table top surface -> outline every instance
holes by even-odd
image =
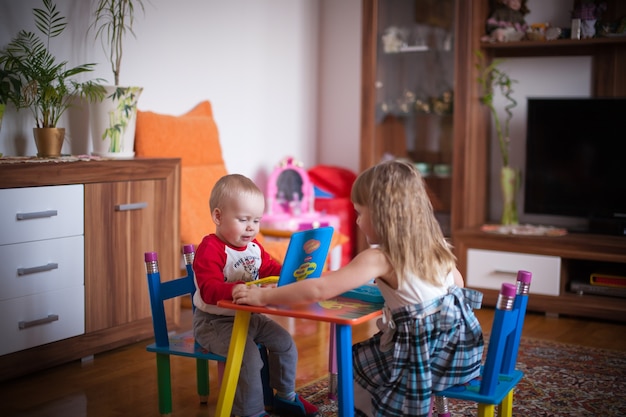
[[[343,325],[357,325],[363,323],[381,315],[383,304],[370,303],[351,298],[341,297],[336,297],[328,300],[315,303],[290,306],[285,305],[255,306],[235,304],[231,301],[224,300],[218,301],[217,305],[222,308],[283,316],[321,321]]]

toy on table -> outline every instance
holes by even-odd
[[[333,227],[322,227],[293,233],[290,238],[288,247],[280,274],[280,276],[272,276],[245,283],[248,285],[260,285],[276,283],[279,286],[287,285],[308,278],[317,278],[321,276],[326,260],[332,239],[333,231]]]
[[[384,299],[376,283],[372,281],[372,282],[366,284],[342,294],[343,297],[356,299],[362,301],[371,303],[382,304],[384,303]]]
[[[524,16],[530,12],[526,5],[526,0],[497,0],[495,8],[486,23],[487,36],[482,39],[486,41],[505,42],[522,40],[525,36],[528,26],[525,20]]]

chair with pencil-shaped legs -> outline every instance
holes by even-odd
[[[435,407],[439,417],[450,417],[447,398],[451,398],[478,403],[478,417],[493,417],[497,405],[500,417],[512,417],[513,399],[513,391],[524,375],[520,370],[515,369],[523,325],[525,317],[532,274],[527,271],[520,270],[517,274],[517,280],[516,285],[507,283],[503,284],[498,298],[488,346],[486,360],[481,369],[481,375],[468,383],[451,387],[441,392],[435,392]]]
[[[156,252],[145,252],[145,259],[153,323],[155,342],[147,346],[147,351],[156,353],[159,408],[161,415],[172,415],[172,401],[170,356],[182,356],[196,359],[196,369],[197,387],[200,403],[206,404],[209,396],[209,382],[208,361],[213,360],[218,362],[218,377],[221,381],[226,358],[207,351],[195,342],[192,329],[175,334],[168,332],[164,301],[181,296],[191,296],[195,293],[194,274],[192,266],[195,251],[193,245],[184,245],[183,250],[183,256],[187,273],[185,276],[167,281],[161,281],[158,263],[158,256]],[[266,404],[270,404],[273,394],[269,384],[269,371],[267,365],[267,352],[264,346],[258,345],[265,365],[262,370],[264,396]]]

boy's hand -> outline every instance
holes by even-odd
[[[231,293],[231,297],[234,303],[235,301],[236,303],[236,295],[240,289],[242,287],[246,287],[246,285],[244,284],[235,284],[237,285],[233,286]]]
[[[260,306],[266,305],[261,301],[261,297],[263,289],[256,286],[236,285],[233,289],[232,294],[233,302],[237,304],[244,304]]]

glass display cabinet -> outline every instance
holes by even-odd
[[[451,189],[454,93],[454,24],[455,0],[419,0],[371,1],[365,0],[364,5],[363,81],[362,142],[361,164],[364,169],[386,158],[401,158],[411,160],[425,177],[434,208],[446,235],[450,234]]]

